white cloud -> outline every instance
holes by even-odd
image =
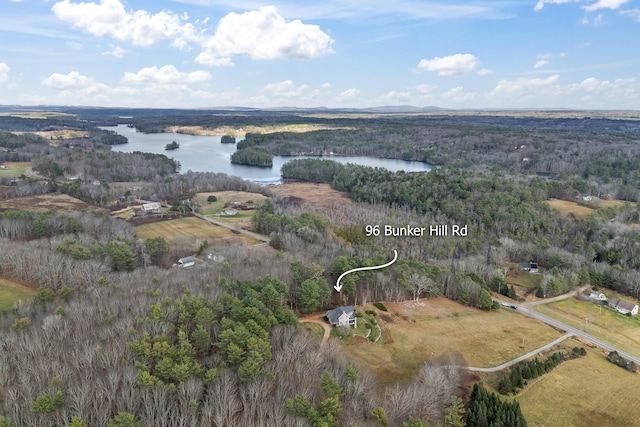
[[[615,9],[619,8],[622,4],[628,3],[629,0],[598,0],[597,2],[587,6],[582,7],[589,12],[601,9]]]
[[[75,42],[67,42],[66,45],[70,48],[76,51],[80,51],[83,49],[83,45],[79,43]]]
[[[477,72],[477,75],[482,76],[490,75],[494,73],[493,72],[491,69],[482,69]]]
[[[640,22],[640,9],[631,9],[629,10],[621,11],[620,14],[632,17],[633,18],[637,21]]]
[[[447,101],[454,104],[464,104],[474,100],[477,95],[475,92],[465,92],[463,87],[459,86],[451,89],[444,93],[443,98]]]
[[[196,83],[211,80],[212,76],[210,72],[206,71],[180,72],[172,65],[166,65],[159,68],[155,66],[144,68],[135,73],[129,72],[125,73],[122,81],[126,83],[141,83],[162,85],[179,84],[185,84]]]
[[[535,11],[539,11],[542,10],[545,4],[560,4],[580,1],[578,0],[539,0],[536,4],[534,8]]]
[[[543,59],[538,61],[534,64],[534,68],[540,68],[544,66],[549,64],[549,61],[545,59]]]
[[[5,63],[0,63],[0,83],[4,82],[8,80],[9,80],[10,67]]]
[[[151,14],[145,10],[126,11],[123,4],[118,0],[100,0],[100,4],[87,2],[74,3],[69,0],[64,0],[54,4],[52,8],[55,15],[60,19],[99,37],[108,36],[120,40],[129,41],[135,45],[145,46],[156,43],[162,39],[172,37],[179,37],[183,30],[181,20],[187,17],[181,17],[173,13],[163,11],[156,14]]]
[[[266,6],[258,9],[240,14],[230,13],[221,19],[213,36],[201,41],[206,50],[196,58],[197,62],[209,65],[229,65],[231,56],[247,56],[253,59],[269,60],[276,59],[311,59],[333,53],[332,46],[333,40],[316,25],[304,24],[299,20],[287,21],[279,14],[275,6]]]
[[[358,97],[360,93],[360,90],[356,88],[350,88],[340,93],[337,98],[340,101],[347,101],[352,100]]]
[[[120,59],[123,58],[126,51],[122,48],[119,46],[114,46],[111,50],[103,52],[102,53],[101,55],[106,55],[113,56]]]
[[[467,73],[473,71],[478,66],[480,62],[478,58],[471,54],[456,54],[444,57],[437,57],[430,60],[422,59],[417,66],[418,71],[437,71],[439,76],[452,76]]]
[[[270,83],[265,85],[264,89],[272,95],[278,97],[290,98],[294,97],[298,97],[302,95],[308,87],[305,83],[299,86],[295,86],[292,80],[286,80],[281,82],[275,83]]]
[[[418,93],[423,94],[431,93],[436,90],[437,86],[433,85],[424,84],[420,84],[416,86],[415,85],[415,89]]]
[[[541,87],[548,86],[558,81],[559,77],[558,73],[546,78],[520,78],[512,80],[500,80],[494,91],[498,93],[514,95],[525,95],[536,91]]]
[[[90,87],[96,84],[93,78],[85,76],[76,71],[73,71],[65,75],[59,73],[55,73],[42,80],[42,84],[52,89],[67,90],[80,89]]]

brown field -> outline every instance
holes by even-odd
[[[0,209],[12,209],[38,211],[45,211],[51,209],[61,211],[81,211],[102,210],[101,208],[90,205],[80,200],[65,194],[52,193],[52,194],[29,196],[0,200]]]
[[[555,209],[564,214],[569,214],[573,215],[577,219],[585,219],[594,212],[594,209],[574,202],[564,200],[554,199],[546,202],[549,206]]]
[[[516,397],[529,426],[542,427],[562,426],[585,427],[597,426],[602,427],[633,426],[639,425],[640,399],[638,399],[638,374],[631,373],[607,361],[602,352],[587,348],[587,357],[565,362],[546,375],[542,377]]]
[[[320,208],[329,208],[336,205],[352,204],[354,202],[349,197],[347,193],[337,191],[331,188],[329,184],[303,183],[286,183],[281,185],[271,187],[272,191],[281,195],[295,197],[301,200],[303,205],[307,205]]]
[[[136,227],[136,234],[138,238],[146,239],[149,238],[162,237],[170,242],[178,240],[183,240],[196,249],[199,242],[206,240],[210,243],[214,242],[226,242],[230,244],[251,245],[261,242],[244,235],[234,233],[229,229],[211,223],[195,217],[185,218],[163,221],[140,225]]]
[[[627,316],[593,303],[570,298],[565,300],[550,303],[537,306],[535,310],[562,321],[567,324],[586,331],[591,334],[620,348],[633,354],[640,354],[640,318]],[[615,295],[610,291],[606,291],[609,297]]]
[[[417,303],[410,301],[399,303],[384,303],[389,311],[385,313],[368,305],[359,308],[359,310],[374,310],[383,331],[382,339],[376,344],[357,337],[343,340],[345,351],[357,361],[374,372],[382,385],[409,381],[418,371],[421,365],[431,358],[452,351],[460,352],[471,367],[489,367],[496,366],[542,346],[558,338],[562,335],[552,328],[527,317],[505,310],[485,312],[461,305],[445,298],[422,299]],[[408,321],[412,311],[413,322]]]
[[[596,200],[589,203],[593,206],[588,206],[574,202],[565,200],[553,199],[546,202],[549,206],[564,214],[571,214],[577,219],[585,219],[595,211],[600,208],[621,208],[631,203],[630,202],[621,200]]]
[[[11,310],[15,302],[19,300],[27,300],[37,292],[34,289],[17,282],[0,277],[0,311]]]

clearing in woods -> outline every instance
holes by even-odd
[[[286,183],[271,188],[272,191],[279,194],[296,198],[300,200],[303,205],[321,208],[328,208],[337,205],[353,204],[353,200],[349,197],[347,193],[338,191],[331,188],[329,184],[303,183]]]
[[[223,241],[244,245],[251,245],[263,242],[242,234],[237,234],[227,228],[215,225],[207,221],[194,217],[182,218],[156,222],[140,225],[136,227],[136,234],[138,238],[146,239],[150,238],[161,237],[170,242],[176,239],[184,238],[189,240],[195,249],[197,249],[197,242],[207,240],[209,243]]]
[[[36,292],[35,290],[20,283],[0,277],[0,311],[4,311],[11,310],[15,302],[19,300],[25,301],[31,298]]]
[[[487,312],[461,305],[443,297],[398,303],[384,303],[389,312],[384,312],[370,305],[359,307],[358,311],[373,310],[382,329],[382,338],[375,344],[361,337],[349,338],[341,341],[350,356],[373,371],[382,385],[408,381],[414,378],[423,363],[427,363],[432,358],[451,351],[460,352],[470,367],[490,367],[497,366],[549,343],[563,335],[552,328],[537,321],[508,310],[499,310]]]
[[[19,177],[26,174],[26,169],[30,166],[30,162],[4,162],[4,168],[0,168],[0,178],[11,177]]]
[[[528,389],[516,396],[529,426],[567,426],[580,427],[603,426],[629,426],[638,425],[638,413],[640,413],[640,400],[637,393],[638,381],[638,374],[629,372],[607,361],[605,355],[600,351],[587,348],[587,357],[564,362],[532,384]]]
[[[262,194],[238,191],[221,191],[215,192],[197,193],[195,200],[199,206],[197,210],[200,213],[230,225],[244,229],[250,229],[255,208],[261,204],[267,197]],[[237,210],[236,215],[228,215],[223,212],[226,210]],[[212,195],[216,197],[216,202],[207,202],[208,197]]]
[[[575,202],[557,199],[545,201],[549,206],[564,214],[571,214],[577,219],[581,220],[586,218],[599,208],[620,208],[631,202],[627,202],[622,200],[600,200],[589,202],[593,207],[587,206]]]
[[[13,198],[0,201],[0,209],[13,209],[20,210],[43,211],[52,210],[69,212],[72,211],[95,211],[103,209],[88,204],[80,200],[65,194],[54,193],[46,194]]]

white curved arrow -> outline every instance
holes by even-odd
[[[338,278],[336,284],[334,288],[338,292],[340,292],[342,287],[340,284],[341,279],[346,275],[353,272],[359,271],[379,269],[389,266],[394,263],[397,259],[398,255],[396,250],[394,250],[394,258],[389,262],[385,264],[377,266],[361,267],[349,270],[341,274]]]

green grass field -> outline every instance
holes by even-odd
[[[4,311],[11,310],[13,307],[15,302],[19,300],[28,300],[35,294],[35,290],[18,283],[0,277],[0,311]]]
[[[585,427],[597,426],[602,427],[639,426],[640,400],[638,396],[638,374],[631,373],[607,361],[601,352],[587,348],[587,356],[563,363],[552,371],[533,383],[529,388],[516,397],[530,427],[541,427],[562,426]]]
[[[587,332],[624,350],[634,354],[640,354],[640,317],[623,315],[594,303],[572,299],[564,300],[537,306],[536,310]]]
[[[26,174],[26,170],[29,164],[28,162],[9,162],[5,164],[5,168],[0,170],[0,178],[7,177],[18,177]]]

